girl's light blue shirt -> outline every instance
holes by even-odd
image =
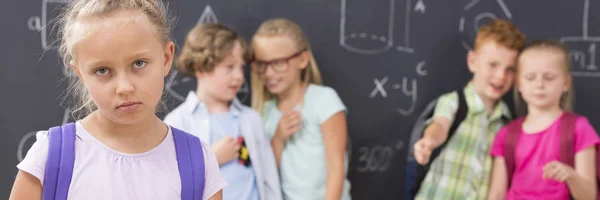
[[[325,199],[327,172],[325,152],[322,133],[321,126],[325,121],[338,112],[345,112],[346,108],[336,91],[329,87],[310,84],[307,88],[304,97],[303,103],[300,108],[303,119],[302,129],[290,137],[286,143],[282,153],[280,168],[281,183],[284,199],[291,200]],[[282,112],[278,110],[276,100],[265,101],[264,108],[263,118],[265,125],[265,130],[270,139],[274,136],[279,121],[282,116]],[[350,182],[345,178],[342,196],[342,200],[350,200]],[[344,163],[344,171],[346,176],[348,167],[348,159],[346,155]]]

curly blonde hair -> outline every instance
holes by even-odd
[[[201,24],[192,29],[188,34],[181,52],[176,61],[176,67],[178,71],[186,75],[194,77],[195,72],[209,72],[213,71],[215,66],[223,60],[226,56],[230,54],[236,42],[239,42],[243,51],[243,58],[246,63],[250,60],[250,54],[247,43],[240,34],[225,25],[213,23],[204,23],[206,24]]]

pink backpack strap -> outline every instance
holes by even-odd
[[[569,112],[565,112],[561,118],[561,121],[559,125],[559,136],[560,140],[559,153],[559,161],[568,165],[574,168],[574,164],[575,148],[574,146],[575,124],[577,117],[574,113]],[[571,194],[570,195],[570,199],[574,199]]]
[[[512,182],[512,178],[516,168],[515,161],[515,152],[521,132],[524,119],[525,118],[521,117],[511,122],[507,125],[507,132],[505,137],[504,150],[504,155],[505,163],[508,177],[508,185],[507,189],[509,189]]]
[[[559,129],[560,133],[560,148],[559,161],[563,163],[567,164],[572,167],[574,167],[574,158],[575,154],[574,141],[574,136],[575,122],[578,116],[573,113],[569,112],[565,112],[562,117]]]
[[[568,166],[574,167],[574,158],[576,153],[574,145],[575,125],[578,116],[575,114],[570,112],[566,112],[562,117],[560,127],[560,148],[559,161],[563,163],[570,165]],[[600,191],[600,148],[596,148],[596,162],[597,180],[596,178],[597,184],[597,191]],[[600,200],[600,195],[597,195],[597,199]],[[571,194],[571,199],[575,199],[572,196]]]

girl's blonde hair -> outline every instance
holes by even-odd
[[[305,49],[308,53],[309,59],[308,67],[307,65],[301,72],[301,79],[304,86],[312,83],[313,84],[322,85],[322,80],[321,75],[307,37],[298,24],[286,19],[280,18],[274,18],[266,21],[261,24],[254,36],[252,43],[254,43],[257,37],[271,37],[284,36],[294,41],[297,51]],[[252,99],[252,107],[260,113],[262,113],[265,101],[273,99],[274,95],[267,90],[265,85],[257,73],[251,73]]]
[[[140,12],[144,15],[130,19],[123,19],[131,21],[146,19],[153,24],[156,36],[165,45],[171,40],[171,28],[174,20],[169,15],[167,7],[161,0],[77,0],[69,3],[58,19],[57,24],[59,27],[59,53],[63,61],[64,67],[71,67],[71,63],[74,58],[73,53],[78,42],[91,34],[91,32],[101,30],[101,27],[110,26],[108,23],[96,24],[93,26],[87,25],[85,21],[93,18],[106,17],[121,11]],[[75,99],[74,108],[72,112],[76,120],[83,117],[96,110],[97,108],[82,81],[76,76],[69,76],[69,84],[68,91]],[[166,105],[161,100],[159,109],[165,109]]]
[[[209,72],[213,71],[215,66],[223,60],[227,55],[231,54],[234,46],[236,42],[239,42],[242,48],[244,61],[248,62],[250,58],[247,42],[236,32],[228,27],[221,24],[208,23],[197,26],[190,31],[187,36],[181,52],[176,61],[176,66],[177,70],[186,75],[194,77],[196,71],[205,72]]]
[[[526,52],[530,51],[537,50],[549,51],[557,54],[561,59],[562,72],[563,72],[569,85],[568,91],[563,93],[560,99],[560,108],[566,111],[573,111],[573,101],[574,94],[572,77],[570,71],[570,62],[569,58],[568,49],[563,44],[558,41],[552,40],[539,40],[532,43],[525,47],[518,57],[518,61],[516,69],[516,76],[517,78],[515,84],[517,87],[519,84],[519,78],[521,61]],[[516,87],[513,91],[513,96],[515,104],[516,114],[522,116],[527,114],[527,105]]]

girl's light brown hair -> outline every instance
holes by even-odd
[[[518,116],[522,116],[527,114],[527,105],[517,88],[519,84],[519,79],[521,64],[521,60],[526,58],[526,53],[532,51],[548,51],[554,53],[561,58],[562,73],[564,73],[567,83],[569,86],[569,90],[563,93],[560,99],[560,108],[566,111],[572,111],[573,109],[574,94],[572,77],[570,71],[570,67],[569,52],[566,46],[564,46],[561,42],[554,40],[539,40],[533,42],[525,47],[521,53],[518,58],[516,70],[515,88],[513,90],[513,95],[515,106],[515,111]]]
[[[307,37],[298,24],[286,19],[280,18],[273,18],[275,19],[270,19],[262,23],[253,37],[253,42],[258,37],[286,37],[292,40],[295,44],[294,48],[298,51],[305,49],[308,53],[309,59],[308,65],[301,72],[301,79],[304,85],[313,84],[322,85],[322,78]],[[264,102],[274,98],[273,94],[269,92],[265,85],[257,73],[251,73],[252,99],[252,107],[262,114]]]
[[[192,29],[188,34],[181,52],[176,61],[176,66],[177,70],[186,75],[194,77],[196,71],[209,72],[213,71],[215,66],[219,63],[228,55],[230,55],[233,48],[236,42],[239,42],[243,51],[243,58],[245,62],[248,62],[250,58],[247,42],[236,32],[225,25],[212,23],[204,23],[206,24],[201,24]]]
[[[169,15],[166,5],[160,0],[76,0],[69,3],[58,18],[56,25],[59,27],[59,54],[63,61],[64,67],[72,67],[71,63],[75,58],[73,56],[77,43],[95,31],[101,31],[102,27],[112,25],[108,21],[97,24],[89,25],[86,20],[111,16],[119,12],[125,11],[130,12],[139,12],[139,15],[130,19],[119,19],[126,21],[144,20],[146,19],[155,27],[151,27],[162,44],[166,45],[171,40],[171,30],[173,19]],[[72,113],[75,119],[83,117],[96,110],[97,108],[82,81],[76,76],[69,76],[69,82],[68,93],[73,97],[74,105],[69,105],[74,107]],[[159,110],[167,108],[161,100]]]

